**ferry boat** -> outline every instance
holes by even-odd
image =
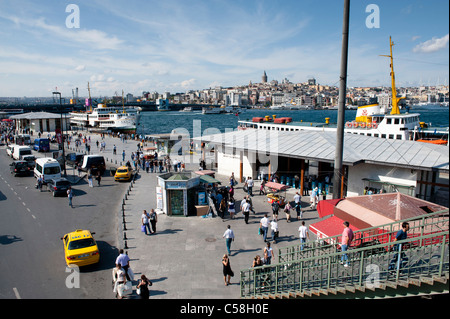
[[[70,112],[70,121],[72,125],[86,127],[97,128],[101,130],[107,130],[134,133],[140,116],[140,111],[134,108],[116,107],[108,107],[103,104],[98,104],[98,106],[91,111],[75,112]]]
[[[202,114],[219,114],[221,113],[221,109],[220,108],[212,107],[203,107],[202,110]]]
[[[354,121],[345,123],[344,133],[364,135],[379,138],[403,140],[412,140],[448,146],[449,132],[449,128],[436,127],[432,127],[420,121],[418,113],[400,113],[399,102],[405,97],[398,97],[395,85],[395,75],[393,67],[393,62],[392,47],[394,45],[390,37],[390,55],[383,55],[390,58],[392,89],[392,106],[390,114],[387,114],[387,109],[383,108],[378,104],[367,105],[358,107],[356,116]],[[324,131],[336,131],[337,125],[329,122],[329,118],[326,118],[324,123],[292,122],[292,118],[287,117],[281,118],[267,116],[263,117],[253,118],[252,121],[238,121],[239,125],[237,129],[244,130],[249,128],[256,129],[287,131],[311,130]]]

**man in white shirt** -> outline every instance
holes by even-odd
[[[224,237],[226,240],[226,245],[229,257],[230,255],[231,257],[231,242],[234,241],[234,237],[235,238],[233,230],[231,230],[230,224],[229,226],[228,224],[227,229],[223,235],[223,239]]]
[[[126,276],[127,279],[130,280],[130,278],[128,274],[129,264],[130,259],[127,254],[125,254],[123,249],[120,249],[119,251],[119,255],[116,259],[115,264],[120,264],[122,268],[125,272]]]
[[[265,214],[263,218],[260,220],[260,224],[261,230],[262,228],[264,242],[266,242],[268,228],[269,226],[269,219],[267,218],[267,214]]]
[[[278,231],[278,224],[276,219],[273,219],[270,224],[272,236],[273,243],[275,244],[278,237],[279,232]]]
[[[254,185],[254,183],[252,177],[248,177],[247,182],[248,195],[253,196],[252,190]]]
[[[305,249],[304,248],[304,243],[306,243],[307,238],[309,241],[309,234],[308,229],[305,225],[305,223],[306,222],[302,221],[302,225],[300,226],[298,230],[299,232],[299,236],[301,244],[301,250]]]
[[[248,224],[249,216],[249,214],[251,207],[250,203],[245,199],[244,198],[242,206],[242,210],[244,215],[245,223]]]
[[[294,207],[296,211],[297,215],[297,220],[300,218],[298,217],[302,218],[301,203],[301,196],[297,191],[296,194],[294,196],[294,201],[295,203]]]

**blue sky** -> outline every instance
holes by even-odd
[[[181,92],[219,86],[225,87],[259,82],[265,69],[270,80],[287,78],[293,83],[304,82],[312,76],[321,84],[338,85],[342,36],[343,0],[207,0],[122,1],[78,0],[63,1],[55,0],[0,0],[0,96],[50,96],[56,86],[63,96],[71,96],[73,88],[78,87],[81,96],[86,96],[88,80],[94,96],[109,96],[122,92],[140,95],[142,91]],[[378,55],[389,53],[389,36],[393,37],[397,86],[449,84],[449,0],[351,0],[348,81],[348,86],[377,86],[390,84],[388,59]],[[376,4],[380,11],[380,28],[368,28],[365,21],[372,12],[365,12],[368,4]],[[80,28],[67,28],[66,19],[72,13],[65,10],[70,3],[79,7]]]

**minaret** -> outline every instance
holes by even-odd
[[[262,83],[267,83],[267,75],[265,70],[264,73],[262,77]]]

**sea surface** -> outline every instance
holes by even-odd
[[[330,118],[330,123],[337,123],[338,110],[281,110],[259,109],[247,109],[237,116],[234,114],[201,114],[201,111],[185,112],[174,111],[158,112],[142,112],[137,131],[138,134],[151,134],[170,133],[174,128],[179,132],[189,133],[190,137],[196,137],[215,133],[224,132],[237,129],[238,124],[238,120],[250,120],[254,117],[260,117],[276,115],[278,117],[291,117],[294,122],[315,122],[324,123],[326,117]],[[410,113],[420,113],[420,120],[435,127],[449,127],[449,108],[437,106],[430,106],[414,107],[410,108]],[[345,110],[345,121],[351,121],[355,119],[356,114],[356,110]]]

